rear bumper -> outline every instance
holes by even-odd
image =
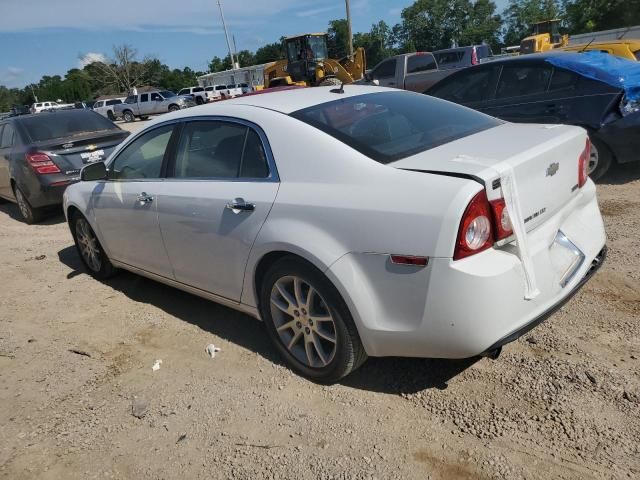
[[[547,318],[569,300],[592,275],[592,263],[601,255],[606,239],[593,182],[589,181],[566,206],[528,234],[529,248],[540,294],[532,300],[526,300],[522,265],[513,245],[490,249],[457,262],[449,258],[431,258],[426,268],[399,266],[390,263],[388,255],[376,254],[348,254],[336,262],[327,272],[348,305],[367,353],[372,356],[394,356],[452,358],[472,357],[514,340]],[[584,254],[584,261],[563,288],[562,282],[568,269],[563,252],[551,248],[560,229]]]
[[[606,143],[612,151],[618,163],[627,163],[635,161],[640,161],[640,112],[627,116],[606,125],[600,128],[597,133],[598,137]]]
[[[21,187],[27,198],[31,206],[38,208],[61,205],[64,192],[68,186],[79,181],[79,176],[70,177],[63,175],[56,175],[51,178],[43,179],[35,179],[34,182],[26,187]]]
[[[592,260],[590,268],[577,285],[571,290],[569,294],[542,314],[529,323],[523,326],[499,340],[488,348],[485,352],[490,352],[516,340],[530,331],[534,328],[542,323],[566,304],[593,276],[602,265],[606,259],[607,247],[605,246],[596,257]]]

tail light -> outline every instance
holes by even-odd
[[[476,65],[479,63],[477,53],[476,47],[473,47],[472,50],[472,56],[471,61],[472,65]]]
[[[27,162],[36,174],[49,174],[60,173],[60,170],[56,164],[52,161],[48,155],[42,152],[34,152],[30,153],[27,153],[25,157]]]
[[[490,202],[493,213],[494,224],[495,228],[495,240],[498,241],[507,238],[513,234],[513,229],[508,211],[506,207],[505,199],[501,198]]]
[[[492,211],[484,189],[473,197],[466,209],[462,217],[459,228],[453,259],[458,260],[480,252],[489,248],[493,245]]]
[[[588,176],[588,172],[589,164],[591,153],[591,143],[588,137],[584,149],[579,157],[578,162],[578,184],[579,188],[583,187],[587,180]]]

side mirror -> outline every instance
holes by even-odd
[[[81,181],[90,181],[103,180],[107,179],[107,171],[106,166],[104,162],[97,162],[84,166],[80,173],[80,177]]]
[[[378,86],[380,85],[380,83],[378,79],[373,79],[372,81],[373,85]]]

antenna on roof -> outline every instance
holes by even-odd
[[[330,92],[332,93],[343,94],[344,92],[344,87],[345,83],[343,81],[339,89],[331,89]]]
[[[577,53],[582,53],[592,44],[595,39],[595,37],[594,37]]]

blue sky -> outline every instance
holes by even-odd
[[[137,48],[141,56],[154,55],[172,68],[188,66],[196,70],[206,71],[208,62],[215,55],[222,57],[228,53],[215,0],[0,0],[0,85],[19,87],[39,80],[42,75],[64,75],[68,69],[80,66],[83,58],[94,59],[104,55],[109,56],[113,45],[127,43]],[[309,31],[325,31],[329,20],[344,17],[344,0],[221,0],[230,33],[235,36],[237,48],[254,50],[283,36]],[[371,24],[381,19],[392,25],[399,21],[401,9],[411,4],[413,0],[351,0],[353,32],[368,30]],[[508,0],[496,0],[500,11]]]

